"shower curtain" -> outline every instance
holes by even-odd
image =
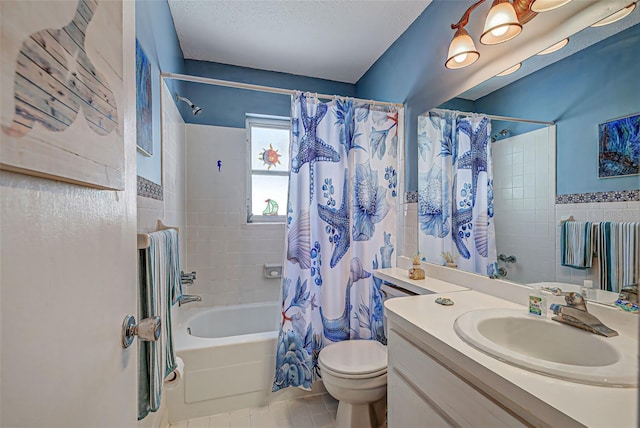
[[[383,309],[380,289],[381,281],[373,278],[372,269],[391,267],[396,235],[397,165],[399,132],[398,119],[403,113],[396,108],[380,107],[351,100],[326,102],[297,93],[292,100],[292,134],[287,227],[282,292],[281,326],[277,345],[276,366],[273,387],[274,391],[291,386],[310,389],[312,380],[320,375],[316,362],[322,347],[335,342],[354,339],[371,339],[386,343],[383,327]]]
[[[484,115],[476,114],[466,117],[455,111],[433,110],[418,118],[418,199],[419,247],[426,261],[440,265],[453,259],[460,269],[493,277],[497,277],[497,264],[493,204],[493,181],[490,136],[491,128],[490,120]]]

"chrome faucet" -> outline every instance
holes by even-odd
[[[194,302],[198,302],[202,301],[202,300],[201,296],[195,295],[182,295],[178,301],[179,306],[181,306],[188,303]]]
[[[564,292],[560,289],[555,287],[550,289],[553,295],[558,296],[564,296],[567,305],[553,304],[549,307],[556,316],[552,317],[552,320],[567,324],[593,333],[608,337],[618,336],[618,332],[606,326],[596,317],[587,311],[586,302],[582,295],[577,292]]]

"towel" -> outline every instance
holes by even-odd
[[[567,221],[562,224],[560,239],[561,253],[561,265],[578,269],[585,269],[592,267],[592,258],[594,249],[593,224],[590,222],[579,222]]]
[[[624,286],[638,283],[640,279],[640,223],[634,222],[600,222],[598,228],[598,250],[600,261],[599,273],[601,288],[608,291],[619,292]]]
[[[160,316],[162,325],[160,339],[155,342],[139,341],[139,374],[138,391],[139,401],[138,420],[143,419],[148,413],[157,411],[160,406],[163,381],[177,366],[173,343],[171,320],[171,306],[177,302],[182,295],[180,272],[178,240],[177,232],[172,229],[150,233],[150,246],[146,249],[139,250],[139,280],[140,286],[139,315],[140,319],[155,316]]]

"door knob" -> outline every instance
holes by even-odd
[[[122,326],[122,330],[121,339],[123,348],[129,347],[132,343],[136,335],[143,341],[157,341],[160,336],[161,326],[161,320],[159,316],[151,317],[141,320],[139,324],[136,325],[136,321],[134,315],[127,315],[124,319]]]

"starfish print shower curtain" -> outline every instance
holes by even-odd
[[[497,269],[493,201],[493,177],[490,139],[491,123],[486,115],[476,114],[466,117],[457,112],[436,109],[418,117],[418,206],[419,248],[427,262],[443,265],[448,260],[454,259],[460,269],[493,277],[497,276]]]
[[[398,119],[403,113],[397,109],[356,102],[348,99],[325,102],[297,93],[292,102],[292,132],[288,211],[282,291],[281,325],[277,345],[276,363],[273,391],[292,386],[310,390],[312,381],[320,376],[317,359],[322,347],[334,342],[356,339],[371,339],[386,343],[383,326],[381,282],[372,276],[373,269],[393,267],[392,256],[396,242],[396,217],[398,150]]]

